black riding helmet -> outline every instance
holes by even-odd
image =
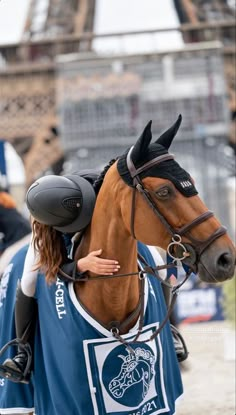
[[[52,175],[48,175],[40,178],[33,183],[28,190],[26,196],[26,204],[32,216],[40,223],[51,226],[57,230],[64,233],[74,233],[82,230],[89,224],[91,220],[96,198],[95,192],[92,185],[93,180],[98,176],[95,172],[90,176],[86,170],[84,174],[74,174],[62,176]]]

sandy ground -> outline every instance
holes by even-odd
[[[235,342],[235,332],[229,333],[229,329],[225,322],[210,322],[212,323],[193,324],[180,327],[181,331],[186,341],[190,353],[187,361],[183,363],[184,367],[182,371],[182,375],[185,391],[184,396],[178,407],[177,415],[235,415]],[[227,343],[227,348],[224,344]]]

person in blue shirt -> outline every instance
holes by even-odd
[[[78,244],[84,230],[89,223],[91,219],[96,198],[95,192],[91,183],[97,175],[85,172],[83,173],[64,176],[49,175],[41,178],[31,185],[27,193],[26,199],[27,205],[32,215],[32,225],[33,237],[26,255],[22,277],[16,291],[15,314],[16,335],[20,342],[17,353],[15,357],[6,359],[0,367],[0,374],[15,382],[28,383],[30,379],[32,354],[37,312],[37,306],[34,298],[38,273],[41,265],[48,283],[55,281],[55,276],[59,273],[61,279],[69,278],[75,280],[88,270],[97,274],[110,275],[119,270],[119,263],[115,260],[100,258],[102,250],[90,252],[87,256],[75,262],[68,258],[73,254],[73,245]],[[44,233],[44,247],[37,245],[37,239]],[[70,272],[71,277],[67,277]]]
[[[18,211],[15,200],[13,198],[10,194],[0,188],[0,232],[2,236],[0,243],[0,255],[7,249],[12,245],[30,233],[31,229],[29,221]]]
[[[0,188],[0,279],[8,264],[13,255],[23,246],[29,242],[31,233],[31,228],[29,220],[22,215],[22,214],[17,208],[16,202],[11,194]]]

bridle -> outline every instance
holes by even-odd
[[[133,180],[133,191],[130,222],[131,234],[136,239],[134,230],[135,216],[135,210],[136,190],[139,192],[169,233],[171,237],[171,241],[167,247],[167,251],[169,255],[174,261],[178,260],[183,262],[191,268],[193,272],[197,273],[197,267],[198,261],[203,252],[218,238],[226,233],[226,227],[221,226],[204,241],[194,238],[189,232],[196,226],[202,223],[214,215],[214,212],[208,210],[200,215],[191,222],[179,228],[174,229],[168,222],[159,209],[153,199],[152,194],[149,190],[144,187],[139,174],[165,161],[174,159],[174,155],[170,154],[166,154],[159,156],[144,164],[140,168],[136,169],[132,160],[131,155],[133,147],[132,146],[127,155],[127,165],[130,175]],[[188,243],[182,242],[182,236],[184,236],[192,242]]]

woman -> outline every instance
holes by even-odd
[[[26,256],[21,282],[18,286],[16,295],[15,314],[16,335],[20,342],[17,355],[11,359],[7,359],[0,368],[0,375],[16,382],[29,383],[31,371],[32,349],[37,311],[37,306],[34,297],[37,277],[39,269],[44,272],[48,284],[55,282],[58,277],[63,280],[82,278],[84,272],[89,271],[103,275],[111,275],[119,270],[119,263],[115,260],[99,258],[102,253],[101,249],[91,252],[85,257],[75,262],[69,259],[73,256],[73,248],[80,243],[84,230],[91,220],[96,197],[92,182],[98,176],[84,171],[84,177],[75,174],[61,177],[54,175],[45,176],[33,183],[27,192],[26,199],[27,205],[32,216],[32,229],[33,237]]]

